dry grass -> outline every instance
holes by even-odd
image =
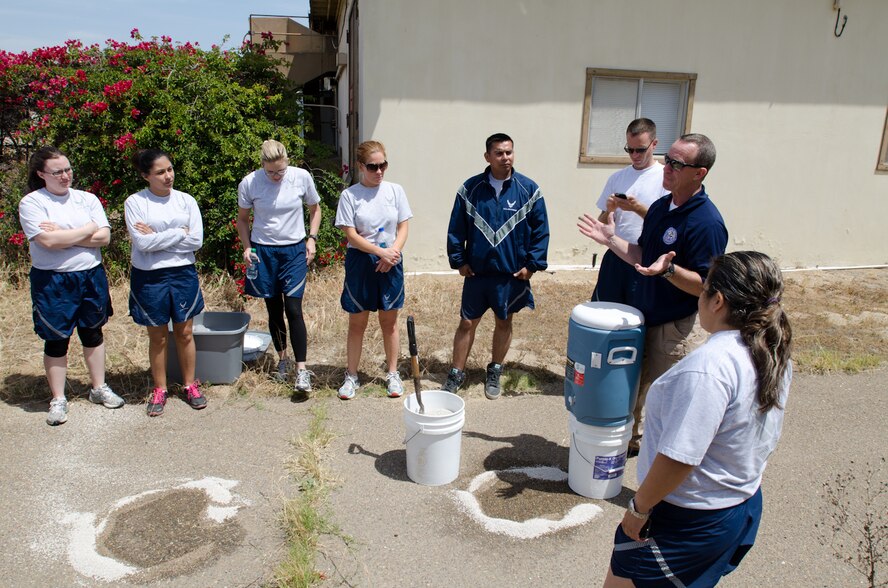
[[[796,366],[803,371],[853,371],[878,366],[888,358],[888,272],[883,269],[788,273],[784,304],[794,325]],[[516,314],[512,347],[506,362],[507,394],[536,393],[560,395],[569,313],[574,305],[588,299],[596,275],[588,271],[538,275],[533,281],[537,311]],[[0,370],[0,399],[11,403],[48,398],[42,364],[42,342],[34,335],[27,283],[21,285],[21,273],[0,272],[0,307],[0,354],[4,358]],[[453,333],[458,320],[461,280],[453,275],[409,275],[406,280],[407,298],[401,319],[412,313],[416,322],[423,387],[440,386],[449,367]],[[345,360],[347,316],[339,306],[342,278],[341,268],[312,274],[304,302],[309,339],[309,367],[316,373],[314,395],[331,395],[341,382]],[[128,285],[120,280],[111,287],[116,314],[105,328],[108,383],[130,402],[142,402],[150,384],[147,354],[147,333],[127,316]],[[258,300],[241,301],[231,278],[225,276],[202,279],[208,310],[244,310],[252,315],[250,329],[268,330],[264,304]],[[214,393],[231,393],[251,398],[291,395],[291,387],[270,380],[277,359],[269,352],[260,361],[252,364],[230,388],[214,386]],[[360,372],[363,395],[384,395],[384,355],[379,328],[372,319],[365,336]],[[465,394],[480,394],[485,365],[489,361],[493,321],[487,316],[480,324],[467,368],[469,379]],[[89,382],[79,343],[74,336],[69,355],[69,394],[74,397],[83,395]],[[409,376],[406,329],[402,328],[402,375]]]

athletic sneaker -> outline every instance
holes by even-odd
[[[311,377],[314,373],[306,369],[299,369],[297,372],[294,390],[298,392],[312,392]]]
[[[489,399],[493,400],[498,398],[501,394],[500,379],[502,372],[502,364],[492,363],[487,364],[487,373],[485,385],[485,396]]]
[[[199,380],[195,380],[193,383],[185,388],[187,402],[193,409],[198,410],[205,408],[207,405],[207,400],[200,390],[200,384]]]
[[[89,400],[94,403],[99,404],[111,409],[120,407],[124,405],[124,401],[121,397],[114,393],[112,389],[104,382],[99,388],[90,389],[89,394]]]
[[[386,377],[388,398],[396,398],[402,396],[404,392],[404,387],[399,372],[395,371],[388,373]]]
[[[277,370],[273,377],[276,381],[285,382],[288,380],[290,365],[290,361],[286,359],[283,359],[278,362]]]
[[[466,376],[464,372],[456,368],[451,368],[446,381],[442,388],[446,391],[455,394],[460,386],[464,383]]]
[[[351,399],[355,396],[357,389],[360,385],[357,375],[353,375],[346,373],[343,385],[339,388],[338,395],[339,398],[345,400]]]
[[[47,424],[52,426],[59,425],[66,422],[67,419],[68,405],[66,398],[63,397],[59,398],[53,398],[50,402],[49,412],[46,420]]]
[[[159,416],[163,414],[165,404],[167,397],[167,390],[160,388],[154,388],[148,401],[147,406],[147,412],[148,416]]]

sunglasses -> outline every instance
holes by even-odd
[[[671,158],[667,155],[664,155],[664,161],[665,165],[669,166],[675,171],[681,171],[684,167],[699,168],[704,168],[705,166],[701,165],[686,163]]]
[[[269,177],[273,177],[280,178],[284,176],[287,172],[286,168],[282,170],[265,170],[266,175]]]
[[[383,171],[383,172],[387,169],[388,165],[388,161],[384,161],[378,164],[374,163],[362,163],[363,166],[369,171],[374,173],[378,171]]]
[[[652,143],[647,146],[642,148],[632,148],[627,145],[623,148],[626,153],[631,154],[633,153],[640,154],[645,152],[651,147]]]

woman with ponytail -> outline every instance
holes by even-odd
[[[712,262],[698,305],[700,323],[711,335],[705,344],[676,364],[653,384],[648,393],[646,426],[638,461],[638,488],[615,534],[615,545],[605,586],[712,586],[736,567],[754,542],[762,512],[761,480],[766,464],[779,439],[791,377],[791,327],[780,303],[783,292],[782,274],[776,264],[763,253],[748,251],[722,255]]]

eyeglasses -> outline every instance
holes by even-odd
[[[642,148],[632,148],[627,145],[623,148],[626,153],[631,154],[633,153],[640,154],[645,152],[651,147],[652,143],[647,146]]]
[[[275,177],[279,178],[284,176],[287,172],[287,168],[286,168],[282,170],[265,170],[266,175],[270,177]]]
[[[669,166],[675,171],[681,171],[684,167],[699,168],[703,168],[706,166],[700,165],[687,163],[677,160],[670,158],[667,154],[664,157],[664,163]]]
[[[60,178],[64,174],[73,175],[73,171],[71,167],[67,167],[62,169],[50,172],[47,171],[43,172],[56,178]]]
[[[378,171],[383,171],[383,172],[387,169],[388,165],[388,161],[384,161],[378,164],[374,163],[362,163],[367,170],[374,173]]]

